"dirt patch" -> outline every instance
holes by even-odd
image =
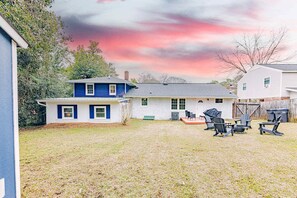
[[[46,125],[45,125],[39,128],[49,129],[62,128],[89,128],[106,127],[123,127],[123,125],[118,123],[54,123]]]

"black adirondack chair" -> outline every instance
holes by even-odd
[[[215,134],[212,136],[217,136],[219,134],[223,135],[223,137],[225,137],[229,135],[230,134],[232,134],[233,137],[234,131],[234,125],[233,125],[226,123],[225,122],[223,118],[214,118],[212,119],[213,121],[215,130]]]
[[[190,119],[196,119],[196,114],[195,114],[191,112],[190,113]]]
[[[213,109],[209,109],[203,112],[205,116],[202,117],[204,117],[207,128],[203,130],[215,129],[214,128],[214,124],[212,120],[212,119],[216,117],[219,118],[221,117],[221,113],[223,112],[217,110],[216,108],[211,108]]]
[[[246,129],[250,129],[252,128],[251,125],[251,120],[248,114],[245,114],[241,115],[241,116],[239,120],[235,120],[236,127],[241,127]]]
[[[284,133],[277,131],[278,128],[280,124],[281,118],[281,116],[280,116],[273,122],[267,122],[259,123],[259,130],[261,135],[263,135],[263,133],[269,133],[273,135],[280,136],[284,135]],[[269,125],[267,126],[273,126],[272,129],[270,129],[265,126]]]
[[[190,111],[186,110],[185,109],[185,114],[186,118],[190,118]]]

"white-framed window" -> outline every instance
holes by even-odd
[[[223,103],[223,99],[215,99],[215,103]]]
[[[104,106],[95,106],[94,109],[94,115],[95,113],[94,118],[97,119],[106,119],[106,107]]]
[[[72,106],[62,106],[62,118],[65,119],[73,119],[74,117],[74,107]]]
[[[173,99],[175,98],[171,99],[171,109],[174,110],[179,110],[177,109],[181,110],[185,110],[186,101],[187,100],[182,98],[180,99]]]
[[[148,106],[148,98],[141,98],[141,106]]]
[[[247,87],[246,83],[243,83],[242,89],[244,92],[247,88]]]
[[[264,77],[264,87],[267,88],[270,86],[270,77],[266,77],[265,79]]]
[[[171,109],[173,110],[177,110],[178,108],[178,99],[171,99]]]
[[[94,84],[92,83],[86,83],[86,95],[94,95]]]
[[[179,99],[179,109],[181,110],[185,110],[185,101],[187,100],[183,99]]]
[[[109,87],[109,95],[116,95],[116,84],[110,84]]]

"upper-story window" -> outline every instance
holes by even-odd
[[[243,83],[242,90],[246,90],[247,88],[246,83]]]
[[[264,87],[267,88],[270,86],[270,77],[266,77],[265,79],[264,77]]]
[[[116,95],[116,85],[114,84],[110,84],[109,87],[109,95]]]
[[[86,84],[86,95],[94,95],[94,84]]]

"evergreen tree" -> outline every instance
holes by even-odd
[[[18,49],[18,78],[19,100],[19,122],[21,126],[39,124],[44,121],[45,108],[38,105],[36,101],[37,99],[66,96],[67,92],[67,86],[65,83],[66,78],[63,72],[66,62],[67,64],[68,49],[66,42],[70,39],[64,35],[62,22],[53,12],[48,9],[52,2],[51,0],[28,1],[24,0],[2,0],[0,3],[0,13],[12,23],[29,44],[29,49]]]
[[[117,76],[115,69],[110,62],[109,65],[104,59],[100,52],[102,52],[100,48],[99,47],[99,43],[95,41],[90,41],[90,43],[87,49],[84,48],[84,46],[79,46],[78,45],[77,50],[73,51],[74,59],[75,59],[74,64],[67,68],[67,70],[69,74],[69,78],[72,79],[82,79],[98,77],[109,76]]]

